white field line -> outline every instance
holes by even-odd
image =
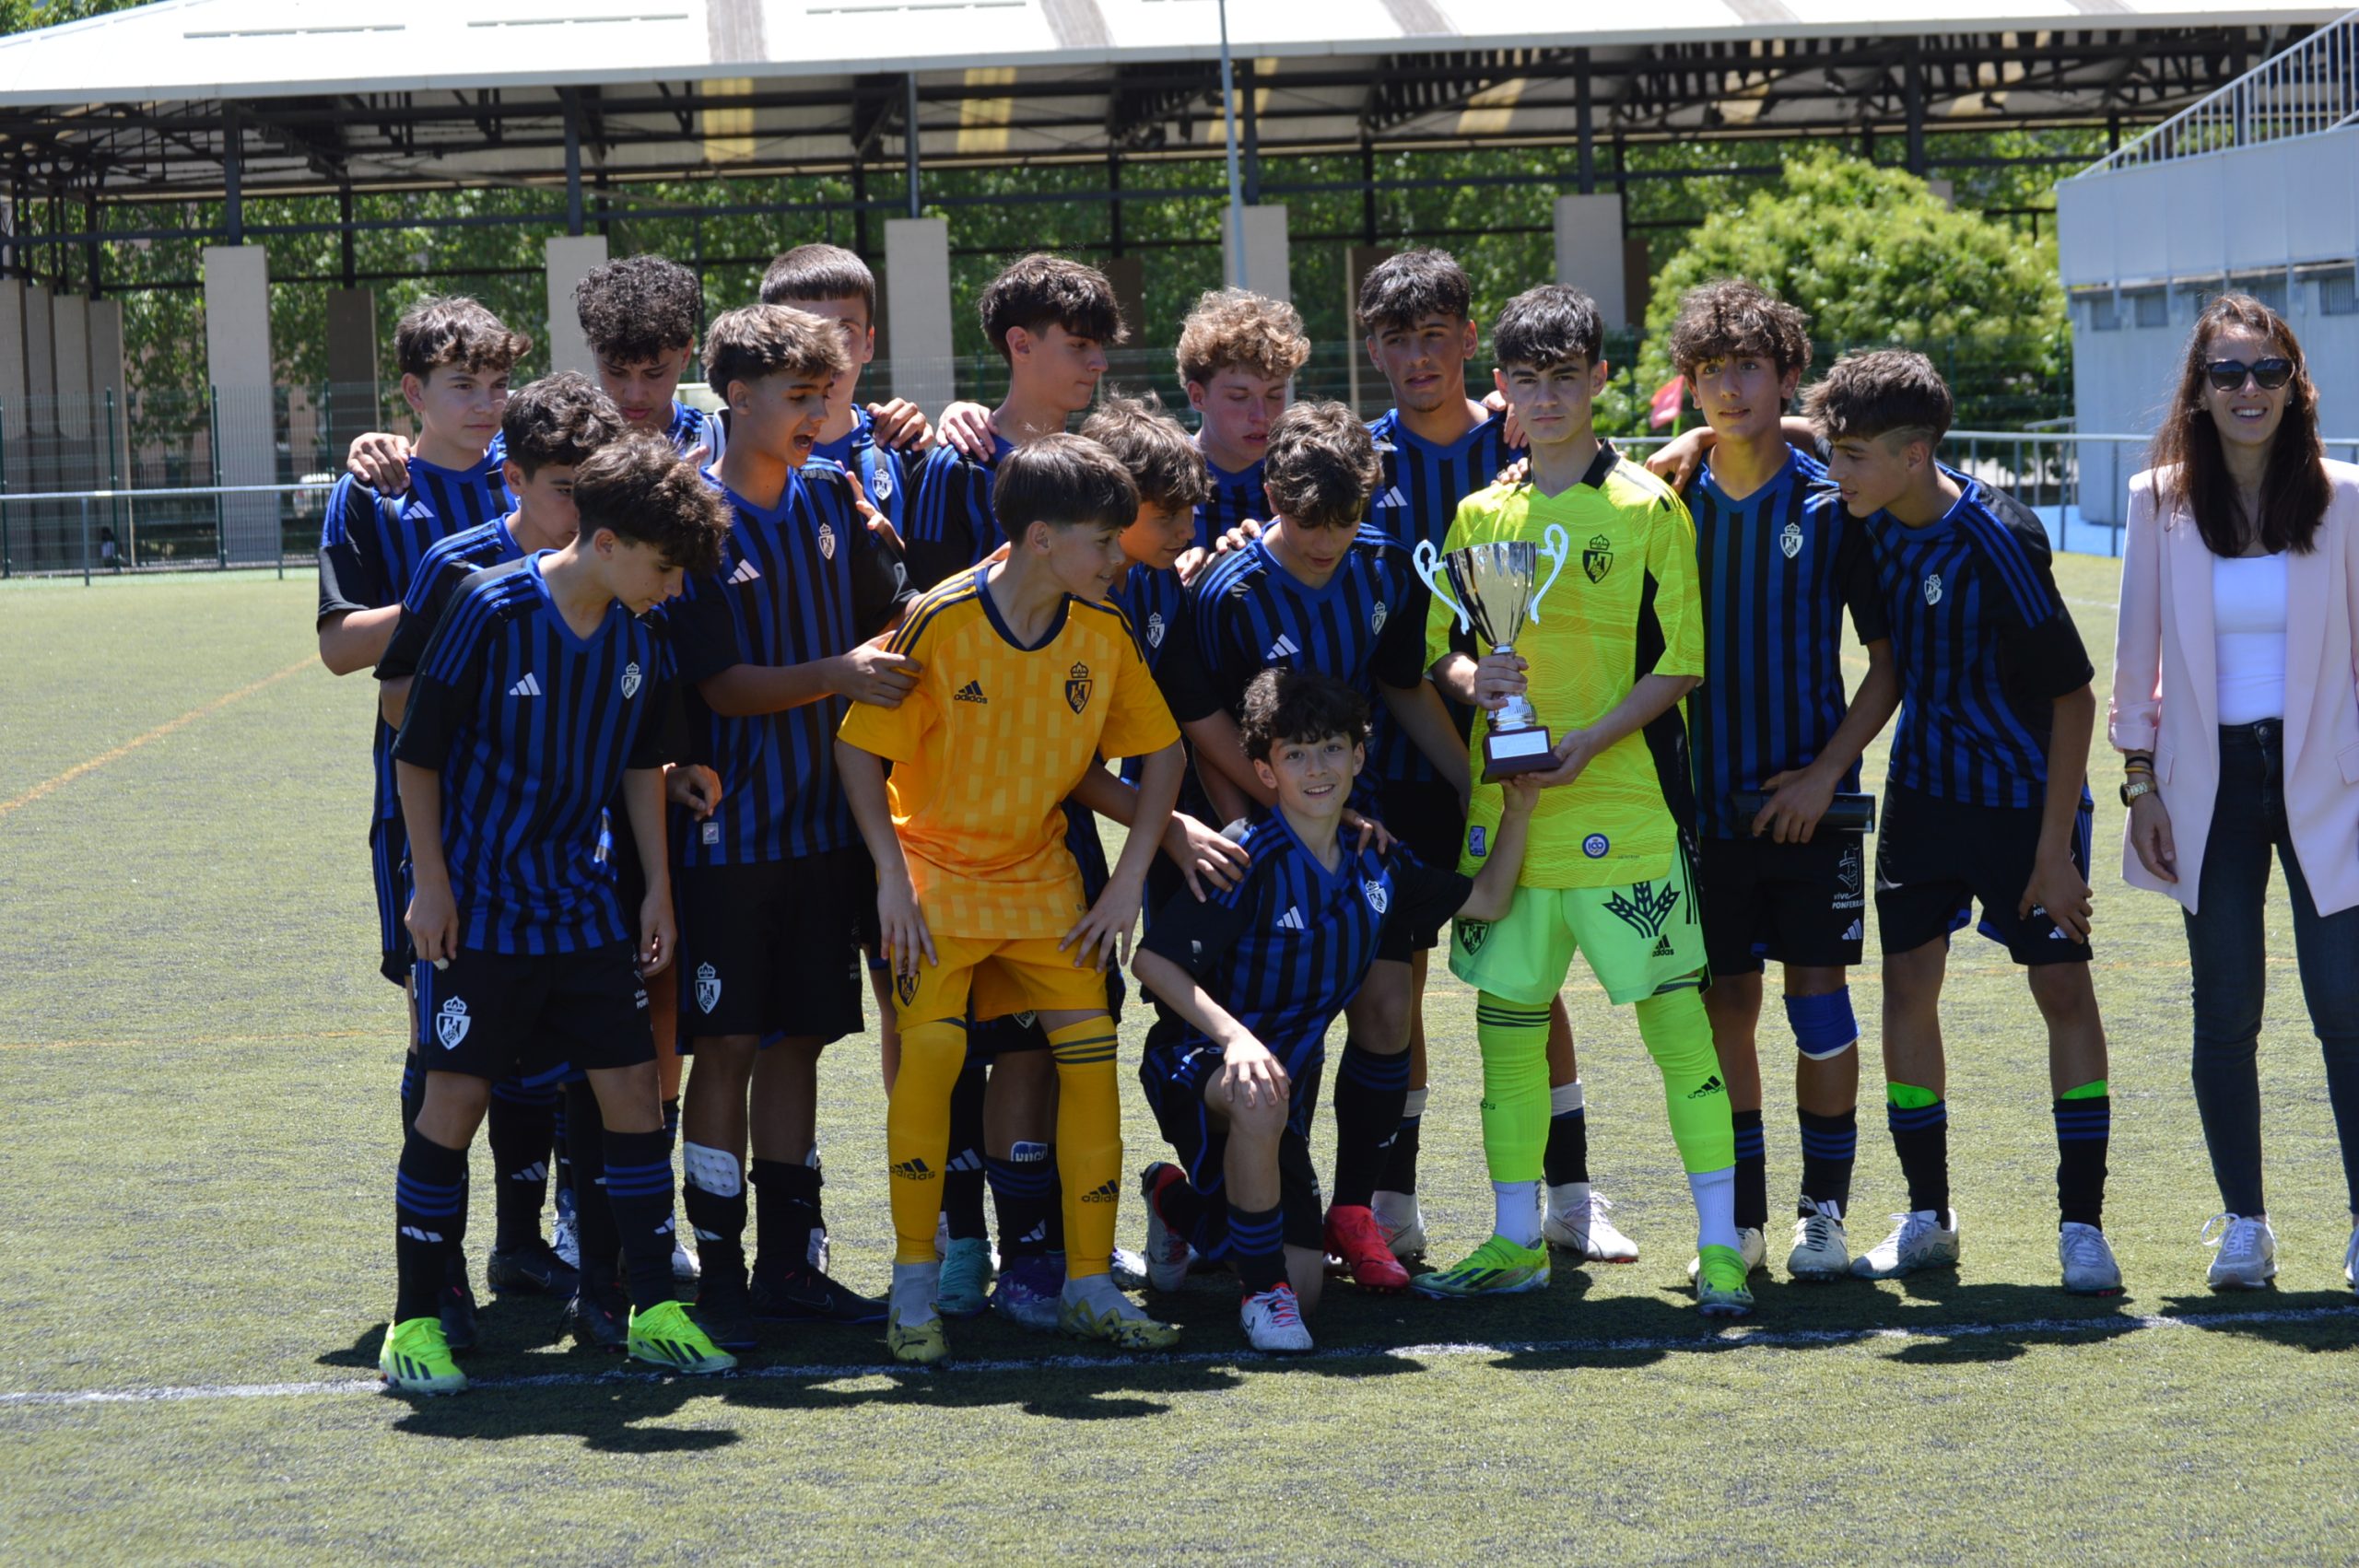
[[[1734,1327],[1684,1336],[1444,1342],[1390,1347],[1343,1346],[1293,1357],[1266,1355],[1241,1349],[1128,1356],[1070,1354],[949,1363],[933,1375],[952,1377],[1056,1371],[1113,1373],[1139,1366],[1282,1365],[1291,1362],[1408,1361],[1520,1355],[1618,1355],[1703,1351],[1796,1348],[1874,1340],[1937,1340],[2019,1334],[2077,1334],[2113,1337],[2166,1329],[2238,1328],[2359,1320],[2359,1298],[2352,1305],[2195,1315],[2149,1315],[1852,1328],[1767,1329]],[[336,1378],[313,1381],[73,1391],[0,1392],[0,1408],[131,1405],[381,1393],[375,1378]],[[672,1375],[659,1371],[619,1370],[598,1373],[570,1372],[474,1379],[471,1392],[660,1383]],[[824,1382],[905,1373],[886,1361],[833,1364],[762,1364],[728,1375],[728,1378]]]

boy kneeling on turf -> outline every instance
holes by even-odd
[[[1436,930],[1451,917],[1496,921],[1509,911],[1537,788],[1529,775],[1508,780],[1493,848],[1475,879],[1423,864],[1403,849],[1348,848],[1338,837],[1344,807],[1367,758],[1368,705],[1351,686],[1313,671],[1269,668],[1245,690],[1240,730],[1246,754],[1277,803],[1241,831],[1250,863],[1238,883],[1201,901],[1182,893],[1156,912],[1133,966],[1137,978],[1172,1011],[1151,1027],[1140,1078],[1179,1164],[1156,1164],[1144,1173],[1150,1268],[1177,1259],[1182,1276],[1190,1242],[1206,1258],[1230,1257],[1242,1281],[1241,1326],[1258,1351],[1303,1352],[1312,1348],[1301,1314],[1317,1306],[1326,1261],[1321,1202],[1307,1141],[1330,1023],[1347,1007],[1367,976],[1388,921]]]
[[[897,1360],[925,1364],[946,1356],[935,1237],[953,1090],[967,1058],[968,1019],[1033,1012],[1050,1047],[1058,1089],[1056,1136],[1068,1254],[1057,1323],[1063,1331],[1133,1349],[1164,1349],[1178,1338],[1116,1290],[1109,1272],[1121,1183],[1119,1103],[1104,965],[1127,954],[1149,860],[1158,850],[1184,766],[1178,731],[1121,611],[1104,602],[1140,502],[1136,483],[1104,447],[1060,433],[1012,449],[999,461],[991,508],[1011,543],[1007,558],[957,570],[911,606],[888,646],[921,673],[898,708],[854,705],[839,729],[836,757],[850,806],[875,863],[883,950],[893,969],[903,1055],[888,1100],[887,1150],[897,1246],[887,1337]],[[1062,806],[1100,755],[1144,758],[1133,831],[1096,904],[1086,901]]]
[[[427,1090],[401,1155],[396,1198],[397,1306],[380,1359],[384,1380],[400,1393],[455,1393],[464,1388],[436,1311],[448,1251],[460,1244],[465,1218],[466,1153],[496,1079],[512,1075],[535,1088],[586,1072],[603,1115],[605,1187],[621,1236],[633,1305],[627,1345],[632,1356],[688,1373],[734,1367],[675,1298],[671,1258],[674,1188],[642,977],[672,961],[675,935],[663,820],[661,726],[672,680],[667,646],[640,616],[680,591],[684,572],[713,568],[724,530],[720,500],[690,464],[656,439],[634,436],[592,451],[574,472],[580,531],[567,546],[478,574],[452,600],[424,654],[393,751],[416,893],[408,908]],[[647,883],[636,954],[601,840],[602,815],[618,793],[627,805]]]

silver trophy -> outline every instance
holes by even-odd
[[[1428,541],[1419,543],[1413,556],[1418,574],[1435,598],[1454,612],[1460,631],[1470,630],[1498,652],[1510,653],[1526,623],[1540,620],[1540,605],[1569,558],[1569,538],[1562,525],[1550,524],[1543,532],[1544,543],[1508,541],[1472,544],[1443,555]],[[1484,744],[1484,781],[1492,782],[1515,774],[1545,769],[1554,765],[1552,736],[1539,721],[1526,694],[1518,693],[1491,716]],[[1539,566],[1543,558],[1554,565],[1544,582],[1540,581]],[[1445,591],[1439,579],[1446,576],[1456,595]]]

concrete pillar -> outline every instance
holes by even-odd
[[[56,387],[54,372],[52,299],[48,287],[36,283],[25,286],[23,300],[24,362],[29,421],[35,429],[54,429],[54,412],[50,401],[54,398]]]
[[[89,398],[88,299],[78,294],[60,294],[52,300],[53,357],[58,403],[57,429],[65,442],[69,467],[77,468],[90,432]]]
[[[914,401],[932,420],[957,396],[948,229],[945,220],[932,218],[887,219],[885,226],[886,278],[892,328],[891,395]]]
[[[0,277],[0,492],[31,489],[26,401],[26,349],[23,315],[25,285],[18,277]],[[18,541],[24,537],[30,520],[28,508],[0,509],[0,576],[11,572],[19,555]]]
[[[575,287],[589,272],[608,260],[608,241],[604,235],[552,237],[545,241],[547,287],[549,369],[574,370],[591,376],[596,371],[588,342],[581,330],[574,297]]]
[[[1246,288],[1283,302],[1291,302],[1290,261],[1286,206],[1283,204],[1264,204],[1242,207],[1243,276],[1228,278],[1229,286]],[[1223,208],[1223,253],[1233,268],[1235,251],[1229,233],[1240,209]]]
[[[1112,288],[1122,321],[1129,330],[1129,343],[1134,346],[1143,346],[1146,333],[1144,274],[1144,258],[1133,254],[1107,259],[1101,268]]]
[[[118,489],[130,484],[127,390],[123,334],[123,303],[118,298],[89,300],[88,307],[92,435],[92,486]],[[135,561],[135,538],[130,504],[118,500],[106,506],[106,521],[113,528],[126,561]]]
[[[24,458],[18,489],[48,492],[58,487],[56,392],[54,367],[53,296],[47,285],[27,284],[24,295],[24,328],[27,429],[21,446]],[[18,566],[58,565],[58,510],[54,504],[40,504],[28,509],[21,530],[15,530]]]
[[[223,485],[269,485],[276,482],[275,400],[273,394],[267,255],[261,246],[206,246],[202,252],[208,380],[216,403],[214,439],[219,461],[215,482]],[[283,547],[279,533],[280,503],[275,495],[222,497],[220,552],[225,562],[258,564],[277,561]]]
[[[1611,330],[1633,324],[1629,316],[1623,228],[1623,198],[1618,193],[1558,195],[1555,205],[1555,244],[1557,282],[1580,287],[1595,300],[1604,325]]]
[[[1388,399],[1389,387],[1368,361],[1363,333],[1358,327],[1357,302],[1361,284],[1370,272],[1398,252],[1394,247],[1379,245],[1352,245],[1345,249],[1344,285],[1344,309],[1348,399],[1355,411],[1368,418],[1381,413]],[[1363,407],[1362,397],[1370,396],[1376,407]]]
[[[378,407],[381,391],[375,297],[371,288],[330,288],[326,314],[327,438],[331,456],[346,451],[354,437],[378,427],[383,417]]]

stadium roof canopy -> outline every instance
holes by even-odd
[[[123,201],[505,183],[579,184],[584,167],[597,181],[889,169],[916,155],[928,166],[1210,156],[1224,146],[1215,0],[185,0],[0,40],[0,146],[19,196]],[[1288,151],[1577,143],[1586,188],[1598,144],[1831,134],[1905,136],[1915,165],[1927,131],[2065,124],[2142,125],[2195,99],[2338,13],[2333,6],[2223,6],[2205,0],[1954,0],[1899,8],[1884,0],[1656,0],[1626,6],[1557,0],[1238,0],[1229,12],[1249,158]]]

